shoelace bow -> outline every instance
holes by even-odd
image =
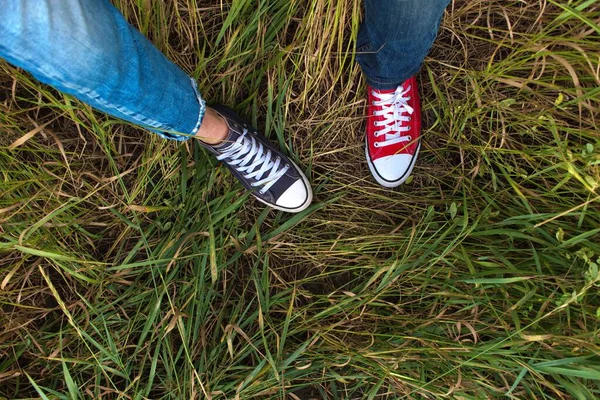
[[[250,184],[254,187],[263,186],[259,192],[263,195],[277,180],[283,176],[290,167],[288,164],[282,165],[280,157],[276,157],[274,161],[271,156],[271,150],[264,151],[264,146],[253,137],[251,135],[247,136],[248,130],[244,129],[243,133],[239,136],[237,140],[228,147],[219,155],[216,158],[221,161],[225,160],[229,164],[238,171],[243,174],[246,179],[252,179],[256,181]]]
[[[406,96],[410,89],[409,85],[405,90],[401,85],[392,93],[379,93],[372,90],[372,95],[379,99],[372,104],[383,108],[374,112],[374,116],[383,116],[385,120],[374,122],[375,126],[382,128],[375,132],[375,137],[386,135],[384,141],[375,143],[375,147],[383,147],[402,142],[409,141],[412,139],[410,135],[403,136],[402,133],[410,131],[410,126],[402,126],[402,123],[410,121],[414,110],[408,103],[410,96]]]

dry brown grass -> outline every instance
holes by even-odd
[[[597,131],[600,77],[599,5],[589,1],[453,1],[446,14],[439,37],[420,74],[424,124],[423,149],[412,180],[395,191],[381,188],[370,178],[363,151],[364,84],[352,52],[361,12],[359,1],[236,1],[238,15],[229,22],[231,3],[223,1],[136,2],[124,0],[114,2],[164,53],[195,77],[210,101],[233,104],[306,167],[316,192],[315,206],[297,217],[266,210],[245,195],[228,173],[196,146],[169,143],[97,112],[32,80],[28,74],[0,62],[0,374],[0,395],[9,398],[286,398],[598,398],[598,296],[600,144]]]

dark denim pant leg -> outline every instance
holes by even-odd
[[[394,89],[407,79],[417,73],[420,68],[436,37],[444,11],[450,0],[365,0],[365,17],[359,32],[357,44],[357,61],[360,65],[369,85],[380,90]]]

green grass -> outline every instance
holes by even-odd
[[[0,398],[111,399],[368,399],[493,398],[590,399],[600,397],[600,276],[600,136],[597,129],[600,106],[600,5],[588,0],[454,1],[446,14],[439,37],[420,74],[424,126],[423,149],[411,180],[395,191],[379,187],[369,176],[363,153],[364,81],[352,55],[361,14],[361,1],[305,0],[152,2],[116,0],[117,7],[167,55],[197,79],[207,100],[233,104],[291,154],[307,171],[315,189],[315,205],[297,216],[267,210],[247,195],[226,170],[195,145],[171,143],[106,116],[33,80],[24,72],[0,63]]]

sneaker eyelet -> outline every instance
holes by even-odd
[[[409,130],[410,131],[412,127],[412,126],[409,125],[407,128],[407,130]]]
[[[379,145],[376,141],[374,144],[374,147],[379,148]]]
[[[409,141],[412,141],[412,136],[409,135],[408,138]]]
[[[408,120],[408,122],[412,121],[412,119],[409,115]]]

